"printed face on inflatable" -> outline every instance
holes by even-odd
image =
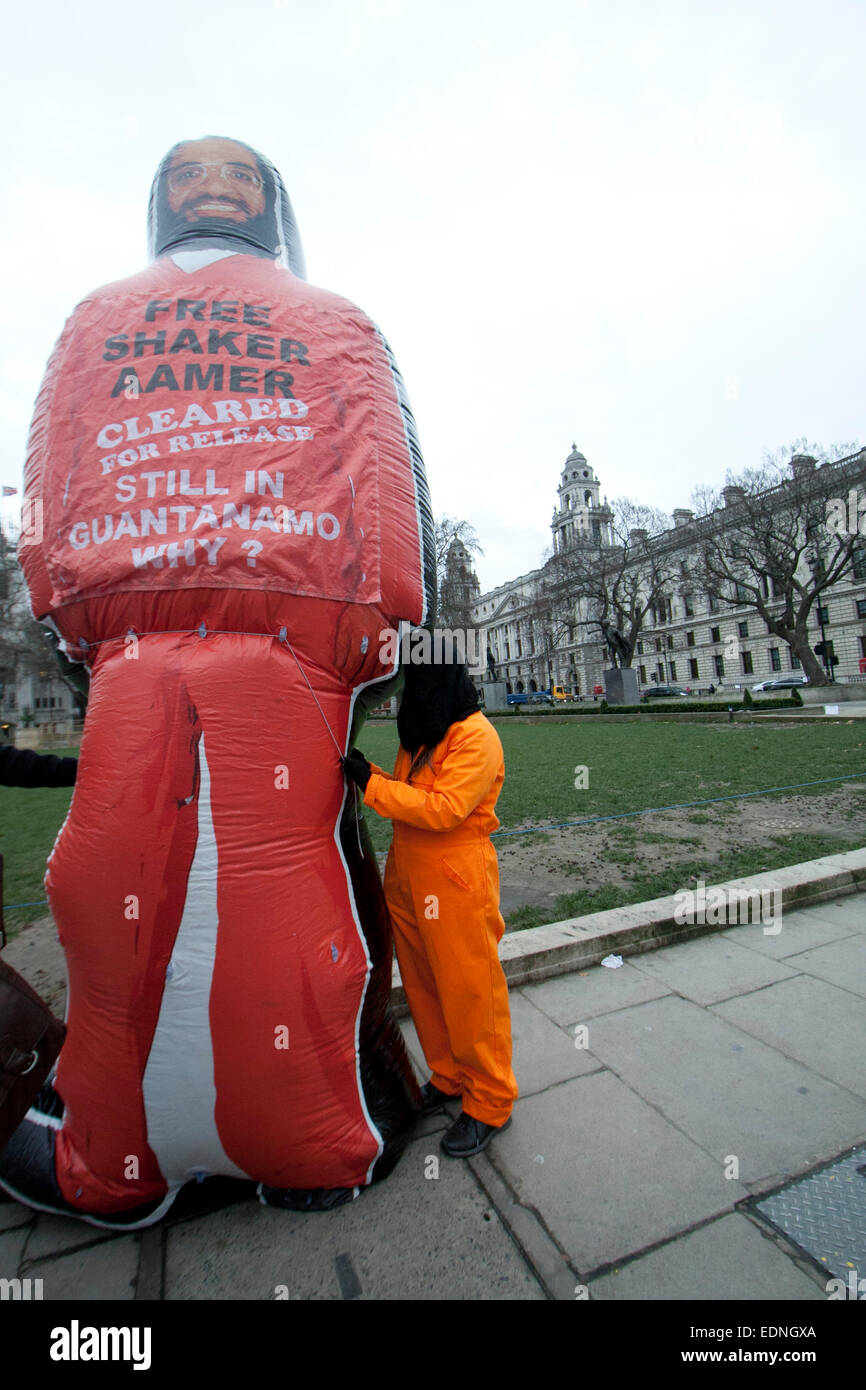
[[[189,224],[216,218],[244,222],[263,213],[265,206],[263,178],[256,161],[246,147],[230,140],[209,139],[180,145],[171,158],[165,175],[169,208]]]
[[[149,248],[152,259],[199,245],[218,246],[244,254],[277,260],[302,279],[307,276],[297,226],[288,195],[278,171],[264,155],[244,143],[225,137],[207,136],[199,140],[179,142],[161,161],[151,189],[149,213]]]

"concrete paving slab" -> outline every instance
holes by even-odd
[[[0,1234],[0,1278],[13,1278],[17,1277],[27,1239],[28,1229],[19,1227]]]
[[[27,1224],[34,1219],[35,1213],[18,1202],[11,1200],[0,1202],[0,1233]]]
[[[864,1129],[863,1101],[709,1011],[685,999],[666,998],[595,1020],[592,1029],[592,1050],[607,1066],[722,1165],[728,1155],[737,1156],[741,1181],[751,1183],[771,1173],[798,1173],[837,1153],[856,1140]]]
[[[841,923],[848,927],[850,931],[866,932],[866,893],[842,897],[819,905],[814,909],[815,918],[837,927]]]
[[[698,1004],[710,1004],[769,984],[789,977],[796,973],[790,964],[771,960],[724,937],[715,935],[687,942],[633,959],[634,968]],[[762,927],[757,924],[748,929],[758,935],[762,935]]]
[[[534,1210],[521,1203],[494,1168],[488,1150],[468,1161],[474,1175],[494,1206],[550,1298],[560,1301],[573,1301],[578,1285],[574,1271]]]
[[[135,1295],[135,1283],[138,1271],[139,1243],[137,1236],[128,1235],[109,1240],[87,1249],[78,1250],[55,1259],[42,1260],[32,1263],[28,1260],[23,1268],[26,1275],[43,1279],[43,1296],[46,1301],[67,1300],[132,1300]]]
[[[613,969],[599,965],[537,984],[524,986],[521,993],[560,1026],[572,1026],[599,1015],[664,995],[671,992],[665,983],[635,969],[631,961],[624,960],[622,967]]]
[[[732,1213],[589,1282],[590,1298],[608,1301],[643,1300],[651,1301],[684,1300],[732,1302],[747,1301],[826,1301],[826,1292],[769,1238],[742,1213]],[[717,1326],[732,1325],[722,1315]],[[716,1350],[722,1343],[711,1343]]]
[[[399,1026],[420,1085],[429,1080],[429,1071],[414,1023],[409,1017],[400,1021]]]
[[[601,1065],[582,1043],[582,1039],[557,1026],[550,1018],[517,991],[510,995],[513,1048],[513,1068],[521,1096],[528,1096],[571,1077],[598,1070]],[[575,1046],[577,1040],[582,1046]]]
[[[546,1296],[465,1163],[446,1159],[435,1142],[414,1140],[390,1177],[349,1204],[330,1212],[298,1214],[247,1203],[172,1227],[166,1235],[165,1299],[274,1300],[278,1291],[292,1300],[512,1300],[540,1300]]]
[[[748,1193],[738,1182],[724,1179],[722,1163],[716,1162],[608,1070],[569,1081],[516,1104],[514,1124],[486,1150],[491,1162],[523,1204],[538,1212],[550,1232],[582,1275],[669,1237],[686,1227],[721,1213]]]
[[[866,1097],[866,1012],[859,996],[812,977],[798,976],[759,991],[713,1005],[712,1012],[839,1085]]]
[[[82,1221],[43,1213],[38,1216],[27,1249],[27,1260],[40,1258],[52,1254],[94,1244],[102,1240],[115,1240],[119,1237],[113,1232],[96,1227]]]
[[[823,979],[844,989],[866,998],[866,939],[863,934],[856,933],[851,936],[824,946],[811,949],[789,958],[788,965]]]
[[[844,938],[852,934],[851,925],[840,919],[832,921],[821,915],[823,908],[783,912],[781,918],[781,929],[777,935],[765,935],[748,924],[733,927],[721,932],[720,936],[747,948],[777,959],[785,959],[804,950]]]

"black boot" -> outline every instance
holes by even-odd
[[[440,1146],[443,1152],[454,1158],[466,1158],[480,1153],[496,1135],[510,1126],[511,1117],[501,1126],[488,1125],[470,1116],[463,1112],[441,1139]]]

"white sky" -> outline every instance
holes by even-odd
[[[536,567],[546,546],[561,467],[575,439],[610,496],[626,494],[670,512],[701,482],[716,483],[793,439],[866,442],[863,410],[866,189],[863,105],[866,5],[856,0],[439,0],[153,0],[146,5],[45,0],[6,13],[1,77],[5,150],[1,216],[6,250],[0,345],[0,482],[19,488],[28,422],[47,356],[70,309],[89,289],[144,266],[147,194],[157,162],[173,142],[214,132],[259,147],[280,168],[298,218],[311,281],[353,299],[381,326],[396,353],[417,418],[435,510],[471,520],[487,552],[477,563],[483,589]]]

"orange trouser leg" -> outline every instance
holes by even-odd
[[[511,1065],[511,1032],[507,985],[498,956],[498,944],[505,928],[498,910],[498,869],[492,844],[480,840],[451,842],[448,835],[435,835],[432,846],[395,839],[385,891],[392,911],[398,960],[421,1044],[434,1072],[434,1084],[453,1092],[455,1070],[466,1113],[488,1124],[504,1125],[518,1092]]]
[[[390,855],[386,868],[384,888],[394,932],[395,947],[402,979],[421,1046],[430,1069],[432,1082],[438,1089],[455,1096],[461,1095],[461,1080],[459,1067],[453,1056],[435,979],[422,937],[417,928],[411,897],[406,896]]]

